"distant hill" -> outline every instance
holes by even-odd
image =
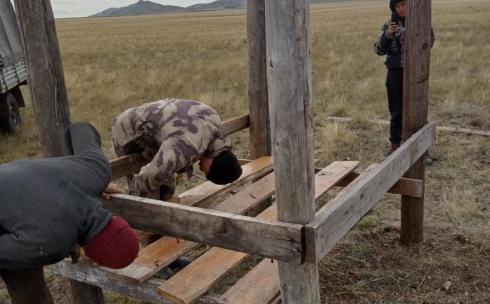
[[[232,9],[245,8],[246,6],[246,0],[219,0],[210,3],[200,4],[196,4],[188,7],[186,8],[190,11],[202,11],[215,10]]]
[[[156,14],[179,13],[188,11],[185,8],[177,6],[163,5],[149,1],[139,0],[138,2],[125,7],[117,8],[110,8],[94,15],[91,17],[104,17],[127,16],[134,16]]]
[[[163,5],[151,1],[139,0],[139,1],[126,7],[116,8],[109,8],[90,17],[104,17],[127,16],[152,15],[157,14],[179,13],[203,11],[212,11],[228,9],[234,9],[245,8],[247,1],[245,0],[219,0],[209,3],[196,4],[188,7],[184,7],[167,5]],[[310,3],[340,2],[344,0],[311,0]]]

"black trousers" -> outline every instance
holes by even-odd
[[[390,121],[390,142],[395,145],[400,146],[402,139],[402,126],[403,104],[403,69],[388,69],[386,83],[387,92],[388,96],[388,104],[391,118]]]
[[[45,282],[43,268],[39,267],[39,268],[20,269],[12,270],[0,270],[0,276],[6,284],[11,300],[13,304],[52,304],[54,303],[50,292]]]

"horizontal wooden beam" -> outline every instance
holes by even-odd
[[[394,186],[388,190],[388,193],[404,195],[416,198],[421,198],[424,193],[424,184],[422,180],[406,178],[402,178],[397,182],[396,182]],[[341,187],[345,187],[349,185],[353,181],[361,175],[357,172],[352,172],[342,180],[334,186]]]
[[[148,161],[143,159],[139,153],[135,153],[126,155],[110,161],[111,166],[112,170],[112,179],[116,180],[130,174],[138,173],[142,166],[144,166]],[[245,114],[236,118],[225,121],[222,125],[222,133],[225,137],[229,135],[244,129],[249,126],[249,115]]]
[[[271,258],[286,262],[297,262],[299,265],[302,258],[303,225],[276,222],[238,215],[177,204],[127,195],[120,194],[112,196],[110,200],[104,201],[104,206],[115,214],[119,215],[126,219],[134,228],[158,234],[162,234],[197,242]]]
[[[457,127],[437,126],[436,130],[448,133],[453,133],[471,135],[486,136],[490,137],[490,130],[484,130],[464,128]],[[338,117],[327,117],[327,121],[342,123],[347,123],[352,122],[352,118]],[[369,119],[368,122],[372,124],[385,125],[387,126],[391,123],[387,120],[377,119]]]
[[[164,280],[155,279],[151,279],[143,283],[135,284],[134,282],[126,281],[121,277],[119,277],[102,268],[98,267],[86,260],[82,260],[76,264],[72,264],[71,260],[66,259],[49,267],[50,269],[66,278],[87,284],[95,286],[141,300],[148,303],[161,304],[175,304],[158,294],[156,290],[158,286],[164,282]],[[195,304],[225,304],[215,297],[209,296],[203,296]]]
[[[223,122],[221,129],[223,136],[227,136],[240,131],[249,127],[249,114],[246,114]]]
[[[370,210],[380,201],[383,196],[403,175],[416,161],[422,157],[435,141],[436,131],[434,124],[427,124],[378,165],[371,169],[364,172],[344,189],[318,212],[314,221],[307,225],[305,229],[307,259],[311,262],[318,261],[325,256],[344,235]]]

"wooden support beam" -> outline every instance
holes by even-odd
[[[113,274],[102,268],[96,267],[87,260],[82,260],[76,264],[72,264],[70,260],[65,260],[48,267],[62,276],[81,283],[85,285],[91,285],[118,293],[150,303],[159,304],[174,304],[174,302],[169,301],[159,295],[156,291],[157,287],[163,283],[163,280],[153,279],[141,284],[135,284],[119,278]],[[198,304],[223,304],[223,302],[211,296],[204,296],[195,303]],[[82,303],[87,304],[98,303],[88,301]]]
[[[125,155],[111,161],[112,175],[112,180],[116,180],[120,178],[124,177],[129,174],[134,174],[138,173],[142,166],[149,162],[143,159],[139,153],[134,153],[132,154]],[[236,118],[225,121],[222,125],[222,134],[226,136],[247,128],[249,124],[249,118],[248,114]]]
[[[249,116],[248,114],[244,114],[244,115],[225,121],[222,124],[221,131],[223,135],[223,136],[227,136],[242,130],[246,129],[249,125]]]
[[[437,131],[449,133],[463,134],[470,135],[485,136],[490,137],[490,131],[488,130],[471,129],[467,128],[453,127],[441,126],[437,126]],[[342,123],[347,123],[352,122],[352,118],[340,117],[327,117],[327,121]],[[389,126],[390,122],[386,120],[378,119],[369,119],[368,122],[373,124],[384,125]]]
[[[25,47],[29,73],[28,82],[39,133],[41,148],[45,157],[63,156],[66,152],[65,139],[65,129],[70,125],[70,114],[62,63],[51,4],[50,0],[42,0],[22,1],[16,0],[15,3]]]
[[[399,194],[416,198],[420,198],[423,197],[424,189],[424,184],[422,180],[412,179],[402,177],[399,181],[397,181],[393,187],[388,190],[388,193]],[[338,183],[337,182],[336,186],[341,187],[345,187],[349,185],[353,181],[361,175],[357,172],[352,172]]]
[[[435,141],[436,132],[434,124],[428,124],[415,134],[398,149],[373,169],[366,171],[344,189],[318,212],[314,221],[307,225],[305,229],[307,261],[318,261],[326,255],[334,246],[359,220],[363,216],[376,205],[383,196],[401,177],[432,145]]]
[[[276,194],[278,209],[278,217],[280,221],[305,225],[314,219],[315,215],[314,185],[312,88],[311,83],[311,43],[309,1],[305,0],[295,1],[266,1],[266,37],[269,98],[274,162],[276,177]],[[292,303],[296,304],[300,303],[319,304],[320,300],[318,268],[316,262],[308,261],[300,266],[279,262],[279,271],[283,303],[288,304]]]
[[[431,20],[431,0],[410,0],[408,3],[408,14],[406,28],[406,36],[404,45],[405,51],[403,103],[403,140],[407,140],[427,123],[428,119],[429,80],[430,68],[430,53],[432,45]],[[401,219],[401,241],[406,244],[423,242],[424,201],[424,198],[415,198],[406,196],[402,196]],[[422,156],[407,172],[404,177],[416,179],[425,181],[425,163]]]
[[[271,155],[269,111],[267,84],[266,49],[265,9],[265,0],[249,0],[247,3],[247,35],[249,55],[248,56],[248,80],[248,90],[250,121],[250,158],[254,159],[261,156]]]
[[[285,261],[300,264],[302,256],[302,225],[266,221],[254,218],[216,211],[180,205],[172,203],[120,194],[121,195],[113,195],[111,199],[104,201],[104,205],[115,214],[119,215],[127,220],[133,228],[159,234],[163,234],[220,247],[270,257],[281,261]]]
[[[19,19],[20,30],[23,37],[29,72],[28,82],[38,129],[41,149],[45,157],[55,157],[67,154],[67,148],[65,132],[70,123],[70,116],[69,105],[64,76],[63,67],[51,4],[50,0],[41,0],[23,1],[15,0],[16,9]],[[100,304],[104,303],[102,290],[92,286],[71,281],[73,303],[77,304],[86,303]]]

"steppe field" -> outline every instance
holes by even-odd
[[[325,303],[475,303],[490,304],[490,137],[476,136],[439,132],[437,142],[430,152],[437,162],[427,170],[425,240],[423,244],[408,248],[399,244],[397,231],[392,226],[399,224],[400,198],[390,194],[351,231],[321,263],[321,292]],[[247,112],[247,51],[245,10],[123,18],[87,18],[58,20],[57,25],[73,121],[90,121],[102,132],[104,150],[112,157],[110,128],[113,117],[128,107],[166,97],[195,99],[214,106],[225,120]],[[382,159],[388,145],[388,131],[386,127],[368,123],[367,119],[388,119],[388,111],[384,84],[386,73],[382,58],[375,55],[372,47],[381,26],[390,16],[387,1],[356,0],[312,6],[313,84],[315,107],[315,156],[322,168],[335,160],[361,160],[363,168]],[[437,121],[440,125],[490,130],[490,0],[433,0],[433,24],[436,40],[431,59],[430,120]],[[0,162],[40,157],[32,106],[28,105],[22,112],[24,124],[15,136],[0,136]],[[68,282],[48,272],[47,277],[57,303],[70,303]],[[231,137],[240,157],[247,158],[248,140],[246,131]],[[141,302],[106,292],[107,303],[139,303]],[[327,122],[327,116],[352,117],[353,123],[341,125]],[[225,278],[214,290],[218,293],[236,279],[232,275]],[[0,303],[9,303],[5,288],[0,287]]]

